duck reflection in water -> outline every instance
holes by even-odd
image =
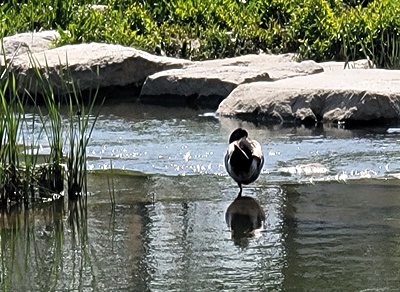
[[[243,245],[247,245],[248,238],[254,237],[257,231],[261,230],[265,221],[265,213],[261,206],[254,198],[247,196],[238,196],[229,206],[226,211],[225,218],[227,224],[230,229],[232,234],[232,238],[236,244]]]

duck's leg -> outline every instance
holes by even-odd
[[[238,194],[237,198],[240,198],[242,194],[242,187],[241,183],[238,183],[238,185],[240,189],[239,193]]]

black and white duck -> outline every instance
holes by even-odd
[[[229,140],[229,144],[227,152],[225,156],[225,166],[228,173],[238,184],[240,190],[237,198],[241,197],[242,191],[242,184],[249,184],[255,181],[259,177],[264,163],[264,159],[261,145],[255,140],[248,139],[248,132],[241,128],[239,128],[231,133]]]

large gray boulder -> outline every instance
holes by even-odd
[[[368,69],[355,69],[349,70],[325,68],[325,72],[315,75],[305,76],[281,80],[274,82],[262,82],[240,85],[220,104],[217,113],[223,116],[234,116],[246,119],[270,122],[305,122],[314,123],[318,121],[329,122],[338,122],[342,121],[357,122],[399,120],[400,114],[400,71],[392,70]]]
[[[313,61],[295,62],[293,55],[271,55],[262,54],[258,55],[248,55],[239,57],[208,61],[194,62],[182,69],[168,70],[157,73],[148,77],[142,88],[140,95],[140,101],[146,103],[201,107],[216,109],[221,101],[227,97],[238,85],[255,82],[266,81],[270,82],[276,80],[297,76],[319,73],[323,71],[322,67]]]
[[[13,59],[7,56],[9,69],[15,73],[21,87],[31,92],[37,92],[41,93],[41,87],[36,85],[35,81],[39,72],[44,76],[48,77],[51,86],[56,94],[62,94],[72,90],[72,86],[64,86],[73,83],[76,89],[83,90],[88,90],[96,88],[124,87],[136,89],[141,87],[148,76],[161,71],[174,68],[180,68],[191,63],[190,61],[183,60],[172,58],[156,56],[133,48],[119,45],[96,43],[69,45],[51,49],[34,51],[29,50],[19,54],[14,54],[13,50],[15,46],[11,47],[7,46],[6,51],[8,55],[13,55]],[[137,92],[132,92],[131,96],[137,95]]]

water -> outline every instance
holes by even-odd
[[[114,168],[123,169],[133,169],[152,174],[177,175],[194,175],[199,174],[226,175],[223,163],[227,140],[232,129],[240,126],[248,129],[250,135],[257,138],[262,145],[266,158],[264,169],[267,181],[296,181],[306,175],[308,179],[330,176],[338,176],[342,179],[366,177],[386,177],[399,169],[400,165],[397,159],[399,151],[398,141],[400,137],[399,133],[387,133],[387,129],[379,128],[350,131],[333,127],[316,128],[311,129],[276,126],[268,127],[255,127],[253,124],[225,118],[218,119],[208,114],[200,114],[194,111],[159,108],[153,113],[154,107],[143,107],[127,110],[119,115],[102,116],[97,125],[97,130],[93,135],[93,140],[89,150],[92,160],[89,166],[92,169],[108,169],[112,163]],[[105,109],[114,113],[117,109]]]
[[[125,169],[123,173],[97,172],[89,177],[89,194],[86,212],[68,200],[34,206],[28,211],[18,210],[1,216],[1,286],[3,290],[50,291],[356,291],[397,291],[400,283],[400,197],[399,164],[396,158],[400,155],[399,134],[395,129],[374,128],[350,130],[327,126],[309,129],[303,127],[259,126],[233,119],[217,118],[212,114],[186,109],[175,109],[128,104],[104,105],[89,147],[89,168],[93,170]],[[255,198],[267,216],[264,228],[253,237],[233,238],[225,220],[225,212],[238,193],[238,187],[226,173],[222,162],[230,132],[238,126],[246,128],[262,145],[266,159],[262,175],[256,182],[244,188],[243,194]],[[110,205],[110,184],[114,184],[115,208]],[[42,151],[48,150],[43,140]]]

